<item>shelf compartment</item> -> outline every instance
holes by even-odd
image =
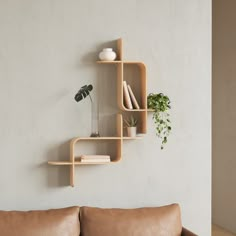
[[[116,137],[77,137],[72,139],[70,143],[71,162],[75,161],[76,156],[89,155],[102,155],[106,154],[111,156],[111,160],[113,161],[117,161],[121,159],[122,146],[123,134],[122,116],[119,114],[117,116],[117,123],[116,121],[117,127],[117,132]],[[106,152],[107,148],[111,152],[108,154]],[[84,143],[81,147],[80,143]],[[91,147],[91,142],[93,142],[93,143]]]
[[[124,62],[123,65],[122,72],[123,70],[123,75],[119,82],[122,84],[122,86],[118,92],[120,93],[120,99],[121,101],[119,105],[121,110],[128,111],[137,111],[142,110],[146,111],[147,109],[147,104],[146,83],[146,67],[143,63],[139,62]],[[123,81],[126,81],[131,87],[137,100],[140,107],[140,109],[129,109],[124,105],[123,84]]]
[[[147,131],[147,105],[146,82],[146,68],[145,64],[141,62],[128,61],[117,65],[117,99],[118,105],[121,110],[125,112],[135,112],[139,113],[139,128],[138,132],[142,133],[146,133]],[[131,87],[138,102],[141,108],[139,109],[129,109],[125,107],[124,102],[123,85],[123,81],[127,81],[127,82]]]
[[[112,161],[104,162],[100,161],[86,162],[82,162],[80,161],[80,157],[76,157],[75,160],[74,164],[77,165],[95,165],[108,164],[112,163]]]
[[[116,137],[77,137],[72,139],[70,143],[70,161],[73,165],[70,165],[70,185],[74,187],[75,173],[75,166],[78,165],[90,165],[105,164],[109,164],[115,162],[117,162],[121,160],[123,144],[122,139],[123,141],[123,123],[122,116],[121,114],[117,114],[116,120],[117,118],[116,126],[117,124],[116,131]],[[95,141],[112,142],[115,147],[115,157],[111,158],[111,162],[104,162],[84,163],[78,161],[78,157],[76,156],[75,151],[77,143],[82,142],[84,141],[88,142],[93,141]]]
[[[118,40],[117,38],[116,47],[116,56],[117,54],[116,60],[112,61],[104,61],[98,60],[97,63],[102,64],[113,64],[122,63],[123,55],[123,42],[121,38],[119,38]]]

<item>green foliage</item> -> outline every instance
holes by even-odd
[[[91,84],[90,85],[86,85],[82,86],[78,92],[76,93],[75,98],[76,102],[78,102],[87,97],[88,96],[89,96],[91,101],[92,101],[92,99],[90,95],[91,90],[92,92],[93,86]]]
[[[152,93],[148,95],[147,100],[147,104],[149,109],[153,109],[154,110],[153,117],[156,129],[156,134],[161,140],[161,149],[163,149],[165,144],[167,143],[167,140],[169,135],[171,131],[171,122],[169,118],[169,113],[168,113],[171,107],[170,105],[170,101],[169,97],[161,93],[157,94]]]
[[[131,115],[129,119],[124,119],[124,121],[127,127],[136,127],[137,125],[137,119],[132,116]]]

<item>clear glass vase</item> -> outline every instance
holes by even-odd
[[[91,101],[91,133],[90,137],[100,137],[99,130],[99,106],[98,101],[94,100],[96,101]]]

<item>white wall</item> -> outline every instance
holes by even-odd
[[[236,178],[235,168],[236,170],[235,148],[234,150],[236,139],[235,133],[236,131],[235,122],[236,118],[235,105],[236,97],[235,92],[236,86],[236,82],[235,78],[236,74],[236,69],[235,65],[236,59],[236,50],[235,46],[236,38],[236,32],[235,27],[236,17],[235,13],[236,3],[234,0],[230,0],[226,1],[222,0],[214,0],[213,3],[213,155],[212,168],[213,172],[212,211],[213,222],[231,231],[236,233],[236,206],[235,202],[236,196],[235,182]]]
[[[211,114],[211,0],[166,0],[140,1],[130,0],[122,1],[90,0],[86,1],[22,0],[1,0],[0,5],[0,103],[1,110],[0,137],[1,162],[0,167],[0,209],[41,209],[74,205],[90,205],[104,207],[134,207],[162,205],[177,202],[181,205],[184,225],[202,236],[210,236],[211,206]],[[95,64],[98,52],[111,41],[119,37],[123,37],[125,59],[144,61],[148,69],[148,92],[163,92],[169,95],[172,101],[173,132],[164,151],[160,150],[152,123],[151,115],[149,115],[148,133],[143,140],[128,142],[124,145],[123,161],[113,165],[86,167],[78,167],[76,174],[76,188],[68,187],[68,169],[64,167],[52,167],[45,164],[49,160],[62,160],[69,157],[69,140],[76,136],[90,135],[89,113],[90,114],[89,100],[77,104],[73,99],[76,92],[82,85],[90,83],[104,87],[101,103],[102,133],[105,129],[104,121],[109,119],[109,114],[116,112],[114,68],[102,67]]]

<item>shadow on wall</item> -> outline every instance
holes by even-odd
[[[48,165],[46,162],[45,165],[47,165],[47,179],[46,179],[48,187],[56,187],[56,186],[60,187],[64,187],[64,186],[68,187],[70,183],[69,184],[70,176],[70,168],[67,166],[56,166]],[[48,150],[47,155],[47,160],[54,161],[69,161],[70,140],[66,142],[59,145]]]

